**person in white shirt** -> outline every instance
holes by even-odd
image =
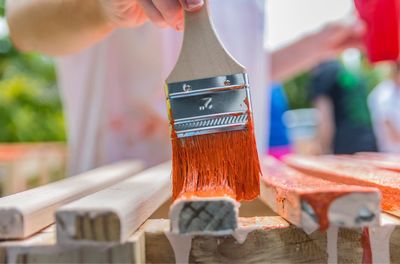
[[[400,153],[400,109],[399,105],[400,101],[400,63],[398,62],[392,64],[392,78],[382,82],[369,94],[368,102],[372,118],[373,125],[377,140],[379,150],[383,152]]]
[[[127,158],[143,159],[149,165],[158,163],[170,157],[169,135],[163,86],[164,80],[176,62],[181,42],[183,26],[183,9],[193,13],[203,6],[204,0],[18,0],[8,0],[6,8],[11,37],[18,48],[25,51],[37,51],[56,56],[59,84],[62,91],[67,116],[70,157],[70,173],[75,174],[108,163]],[[223,42],[236,59],[246,66],[249,72],[257,140],[260,153],[264,153],[267,145],[268,101],[267,81],[269,76],[275,80],[282,80],[296,72],[312,67],[320,60],[350,46],[361,44],[363,28],[346,25],[333,25],[318,33],[313,34],[269,56],[264,47],[265,25],[265,0],[260,0],[209,0],[212,19]]]

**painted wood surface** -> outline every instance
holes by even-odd
[[[380,193],[378,189],[358,186],[341,184],[309,176],[293,169],[281,162],[272,158],[265,158],[262,162],[263,175],[261,195],[260,198],[277,213],[293,224],[302,227],[310,232],[314,231],[318,228],[325,230],[330,226],[353,228],[367,226],[377,226],[379,222],[380,212]]]
[[[103,167],[63,180],[9,196],[0,198],[0,239],[16,239],[25,238],[37,232],[53,223],[55,210],[59,207],[63,205],[110,186],[135,174],[143,168],[143,164],[138,161],[125,161]]]
[[[307,156],[291,155],[286,157],[285,162],[292,167],[306,174],[323,179],[345,184],[356,185],[378,188],[382,194],[382,210],[398,216],[400,216],[400,173],[377,168],[371,165],[365,164],[360,165],[359,163],[346,160],[342,160],[327,156]]]
[[[171,162],[167,162],[143,171],[117,184],[69,204],[58,209],[56,214],[57,234],[58,243],[64,244],[69,243],[87,242],[91,243],[96,242],[117,242],[122,243],[126,241],[138,227],[142,224],[165,202],[171,197],[171,183],[170,179],[171,169]]]

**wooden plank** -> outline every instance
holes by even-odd
[[[332,261],[332,255],[328,255],[327,248],[331,245],[336,248],[335,240],[324,232],[316,231],[309,235],[300,228],[290,224],[280,217],[276,216],[239,218],[239,226],[234,234],[220,237],[208,236],[194,236],[189,241],[187,235],[182,236],[183,241],[188,243],[186,252],[190,263],[327,263]],[[66,247],[55,244],[54,229],[47,230],[48,234],[43,243],[40,238],[44,234],[39,234],[32,238],[24,241],[0,242],[0,263],[23,263],[27,264],[36,263],[175,263],[175,256],[174,251],[168,239],[170,226],[170,220],[151,219],[147,221],[126,243],[110,245],[99,244],[91,245],[70,245]],[[387,263],[389,262],[376,261],[385,257],[379,250],[386,247],[392,263],[400,263],[400,254],[397,247],[400,243],[400,223],[399,219],[383,214],[385,224],[370,232],[372,256],[376,263]],[[361,263],[364,255],[369,249],[364,247],[362,242],[365,238],[360,229],[348,229],[340,228],[337,234],[337,263]],[[373,232],[380,234],[387,225],[394,225],[394,230],[388,233],[388,237],[373,237]],[[375,247],[381,244],[385,247]],[[179,252],[179,248],[175,249]]]
[[[340,184],[312,177],[294,170],[283,163],[272,158],[265,158],[262,162],[263,177],[260,198],[277,213],[293,224],[302,227],[310,232],[320,228],[324,230],[331,226],[354,228],[368,226],[375,226],[379,224],[380,214],[380,193],[378,189],[374,188]]]
[[[108,246],[96,244],[78,245],[69,245],[67,248],[56,244],[55,225],[28,239],[20,241],[12,241],[0,242],[0,263],[29,263],[33,264],[46,263],[131,263],[145,263],[145,248],[144,234],[142,231],[134,233],[124,244],[117,244]]]
[[[250,230],[245,241],[241,243],[232,235],[219,237],[211,236],[193,236],[191,243],[191,248],[189,252],[189,263],[327,263],[329,257],[327,251],[328,240],[326,232],[316,231],[309,235],[300,228],[295,227],[279,217],[256,217],[254,218],[240,218],[238,231],[244,228]],[[170,224],[169,220],[148,220],[142,228],[145,232],[146,252],[146,263],[176,263],[174,251],[167,237]],[[362,243],[362,234],[360,229],[350,229],[340,228],[338,232],[337,249],[337,263],[361,263],[364,251]],[[391,251],[393,263],[400,261],[396,252]]]
[[[67,203],[85,196],[110,186],[135,174],[143,168],[143,163],[136,161],[125,161],[95,169],[77,176],[66,179],[50,184],[2,198],[0,200],[0,239],[16,239],[25,238],[48,226],[54,222],[54,213],[57,208]]]
[[[225,235],[234,232],[238,225],[238,208],[240,204],[235,200],[227,196],[222,197],[194,197],[180,198],[175,201],[170,208],[169,217],[171,220],[171,232],[178,234],[194,234]]]
[[[83,242],[117,242],[121,243],[125,242],[138,227],[142,224],[165,202],[171,197],[171,183],[170,179],[171,167],[171,162],[167,162],[139,173],[124,181],[98,192],[83,198],[60,208],[56,211],[57,239],[60,244]]]
[[[383,153],[358,153],[355,155],[345,155],[346,158],[350,158],[358,160],[361,162],[370,164],[379,168],[394,171],[396,172],[400,172],[400,155]]]
[[[395,215],[400,216],[400,173],[379,169],[371,165],[365,164],[361,165],[356,162],[341,160],[327,156],[307,156],[291,155],[286,157],[285,162],[292,167],[306,174],[323,179],[345,184],[365,186],[378,188],[382,194],[382,209],[385,211]]]

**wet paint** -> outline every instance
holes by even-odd
[[[362,262],[364,264],[372,264],[372,253],[370,239],[369,232],[369,228],[366,227],[362,229],[362,231],[361,244],[363,249]]]
[[[328,264],[335,264],[338,262],[337,249],[338,233],[339,229],[340,228],[331,226],[331,227],[328,228],[327,233],[327,242]]]
[[[247,130],[226,132],[195,136],[181,139],[172,137],[173,169],[172,175],[173,189],[173,200],[186,193],[199,194],[209,197],[226,191],[228,195],[238,200],[252,200],[258,197],[260,188],[259,184],[260,174],[261,174],[253,129],[250,121]]]
[[[285,160],[285,162],[294,168],[304,173],[321,179],[328,180],[338,183],[363,186],[368,187],[373,187],[379,189],[382,193],[382,209],[386,211],[395,211],[400,209],[400,173],[376,168],[376,167],[364,164],[361,167],[359,163],[346,161],[331,157],[315,157],[293,156],[288,156]]]
[[[178,263],[182,263],[184,264],[189,263],[189,260],[193,237],[189,235],[181,235],[168,232],[164,232],[166,236],[169,241],[174,253],[175,257],[175,262]]]
[[[363,187],[346,185],[312,177],[307,174],[294,170],[278,160],[270,159],[266,159],[263,164],[264,176],[262,182],[271,188],[275,189],[276,195],[275,199],[277,204],[283,204],[286,202],[290,204],[297,210],[302,211],[301,205],[299,201],[306,202],[313,210],[312,220],[318,224],[321,231],[327,230],[329,226],[328,212],[333,202],[339,198],[355,192],[362,193],[368,193],[376,189]],[[278,211],[279,214],[285,216],[285,210]]]

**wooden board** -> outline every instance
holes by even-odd
[[[369,226],[375,226],[379,224],[380,212],[380,193],[378,189],[374,188],[340,184],[312,177],[294,170],[283,163],[272,158],[265,158],[262,162],[263,177],[261,191],[261,199],[277,213],[293,224],[302,227],[310,232],[320,228],[325,231],[329,226],[346,227],[351,228]]]
[[[191,243],[191,248],[188,254],[190,263],[328,263],[337,258],[337,263],[362,263],[364,253],[362,229],[349,229],[341,228],[337,231],[337,256],[328,256],[327,247],[336,247],[334,239],[330,238],[328,243],[327,232],[316,231],[308,235],[301,229],[291,225],[280,217],[256,217],[254,218],[239,218],[239,230],[247,229],[248,235],[245,241],[238,239],[231,235],[221,237],[207,236],[194,236],[191,242],[183,239],[185,243]],[[146,247],[146,263],[175,263],[174,251],[169,241],[167,234],[170,224],[168,220],[148,220],[143,227],[145,233]],[[391,242],[386,244],[390,249],[390,256],[393,264],[400,261],[400,255],[395,247],[400,243],[400,228],[396,227],[392,234],[388,234]],[[379,252],[372,250],[379,258]],[[184,262],[181,257],[180,262]]]
[[[361,263],[364,255],[370,250],[363,245],[364,238],[360,229],[339,229],[337,233],[330,231],[330,234],[318,231],[308,235],[301,229],[291,225],[279,216],[265,217],[239,218],[239,229],[234,234],[220,237],[206,236],[183,237],[182,241],[186,243],[187,255],[191,263],[333,263],[336,257],[327,253],[327,248],[335,248],[336,244],[333,237],[337,234],[337,263]],[[49,230],[30,239],[24,241],[6,242],[0,243],[0,263],[146,263],[175,263],[174,251],[169,241],[171,238],[169,233],[170,225],[169,220],[155,219],[148,221],[124,244],[106,246],[97,244],[92,246],[86,245],[63,247],[59,245],[55,245],[54,232]],[[370,231],[372,239],[372,259],[377,263],[389,263],[386,258],[390,258],[392,263],[400,263],[400,253],[398,249],[400,242],[400,221],[396,218],[384,215],[386,225]],[[387,238],[373,238],[373,232],[380,234],[385,233],[381,228],[386,228],[393,224],[391,232],[386,232]],[[44,236],[44,242],[40,241]],[[376,246],[381,244],[381,248]]]
[[[285,158],[285,162],[292,167],[300,171],[309,175],[323,179],[345,184],[365,186],[378,188],[382,194],[382,209],[385,211],[395,215],[400,216],[400,173],[379,169],[371,165],[365,164],[361,165],[356,162],[341,160],[327,156],[308,156],[290,155]]]
[[[57,239],[59,244],[83,242],[117,242],[122,243],[126,241],[138,227],[142,224],[165,202],[171,197],[171,183],[170,179],[171,167],[171,162],[167,162],[139,173],[128,179],[110,187],[69,204],[58,209],[56,214],[57,232]]]
[[[391,170],[391,171],[400,172],[400,155],[393,154],[377,153],[358,153],[355,155],[344,155],[344,158],[349,158],[363,163],[366,164],[372,165],[382,169]],[[339,158],[342,157],[340,154]]]
[[[71,245],[67,248],[56,244],[55,226],[54,225],[49,228],[34,236],[28,239],[20,241],[0,242],[0,263],[29,263],[33,264],[52,263],[130,263],[145,263],[145,247],[144,235],[141,231],[134,234],[123,244],[119,244],[111,246],[97,245]]]
[[[237,228],[238,222],[238,211],[239,203],[235,200],[227,196],[225,197],[201,197],[179,198],[173,203],[170,209],[169,217],[171,220],[171,232],[178,234],[199,234],[224,235],[232,233]]]
[[[0,239],[16,239],[25,238],[48,226],[54,222],[54,213],[57,208],[65,204],[110,186],[135,174],[143,168],[143,163],[136,161],[125,161],[103,167],[63,180],[9,196],[0,199]]]

